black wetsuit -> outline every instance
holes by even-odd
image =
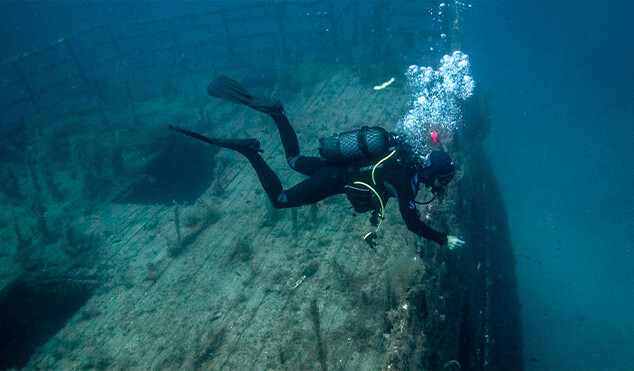
[[[257,151],[241,151],[249,161],[255,170],[262,185],[270,200],[275,208],[288,208],[312,204],[334,195],[345,193],[347,167],[328,165],[325,160],[319,157],[301,156],[296,134],[280,105],[280,112],[276,114],[270,114],[278,128],[287,160],[291,168],[309,177],[309,178],[288,189],[284,190],[279,178],[263,159]],[[384,171],[381,178],[387,192],[385,201],[391,197],[397,197],[401,214],[409,230],[424,238],[434,241],[442,245],[447,244],[447,234],[434,230],[423,222],[414,202],[419,186],[419,181],[416,170],[412,167],[402,166],[395,166]]]

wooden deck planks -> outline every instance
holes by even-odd
[[[56,337],[81,340],[85,344],[70,357],[77,364],[87,363],[97,350],[105,348],[115,363],[128,359],[133,367],[154,369],[174,366],[180,362],[191,362],[201,350],[200,338],[224,329],[225,340],[205,364],[212,369],[264,369],[263,359],[279,368],[280,347],[298,337],[302,331],[311,331],[311,323],[306,314],[306,306],[317,297],[321,312],[321,335],[329,341],[327,352],[329,368],[344,365],[360,351],[346,338],[332,338],[351,317],[349,298],[342,298],[338,290],[325,288],[335,284],[330,262],[337,260],[365,275],[374,269],[376,253],[369,250],[360,239],[369,225],[366,216],[351,218],[343,197],[336,203],[319,203],[316,222],[312,225],[301,222],[310,218],[310,206],[299,209],[300,224],[296,230],[288,210],[280,212],[279,220],[271,224],[266,197],[248,163],[241,158],[237,159],[218,176],[225,188],[222,198],[215,198],[209,189],[203,197],[215,203],[223,212],[221,219],[201,233],[183,254],[167,261],[155,284],[144,281],[148,265],[156,255],[164,254],[175,233],[172,208],[161,206],[114,205],[100,211],[103,218],[116,216],[122,228],[109,242],[106,263],[113,274],[119,274],[120,278],[112,280],[110,291],[97,294],[88,305],[100,307],[102,314],[93,321],[73,321]],[[312,96],[304,96],[285,105],[301,136],[312,140],[301,144],[304,153],[314,151],[319,135],[356,128],[359,124],[380,125],[387,107],[392,105],[393,95],[373,92],[370,87],[363,86],[344,69],[319,85]],[[276,168],[283,166],[281,173],[286,187],[301,177],[286,169],[277,132],[268,128],[261,138],[269,144],[264,156]],[[296,344],[298,352],[285,360],[287,367],[295,368],[318,362],[309,355],[314,340],[308,335]],[[252,244],[252,262],[243,264],[230,261],[229,255],[237,242],[243,240]],[[296,289],[292,287],[311,263],[320,267],[314,275],[306,278]],[[368,285],[380,285],[380,275],[369,275]],[[155,223],[160,226],[160,237],[150,226]]]

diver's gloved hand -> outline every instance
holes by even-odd
[[[448,235],[447,237],[448,241],[448,247],[452,250],[459,247],[463,246],[465,243],[464,241],[459,238],[455,236]]]

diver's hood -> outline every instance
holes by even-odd
[[[433,151],[424,159],[423,166],[419,173],[425,186],[432,187],[432,190],[437,188],[440,193],[442,187],[447,185],[453,179],[454,173],[454,166],[450,156],[445,151],[441,144],[438,150]]]
[[[431,176],[437,177],[442,176],[446,176],[454,173],[454,167],[453,162],[449,155],[442,149],[432,152],[429,157],[430,165],[427,170]]]

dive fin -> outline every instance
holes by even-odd
[[[207,87],[207,91],[210,96],[219,98],[234,103],[245,105],[255,110],[268,114],[283,114],[283,109],[279,100],[274,98],[262,97],[256,97],[250,93],[236,81],[230,78],[225,75],[221,75],[209,83]]]
[[[228,139],[210,138],[202,135],[182,128],[169,125],[169,128],[173,130],[207,143],[213,145],[219,146],[220,147],[234,150],[241,153],[247,151],[264,152],[260,148],[260,142],[256,139],[251,138],[249,139]]]

